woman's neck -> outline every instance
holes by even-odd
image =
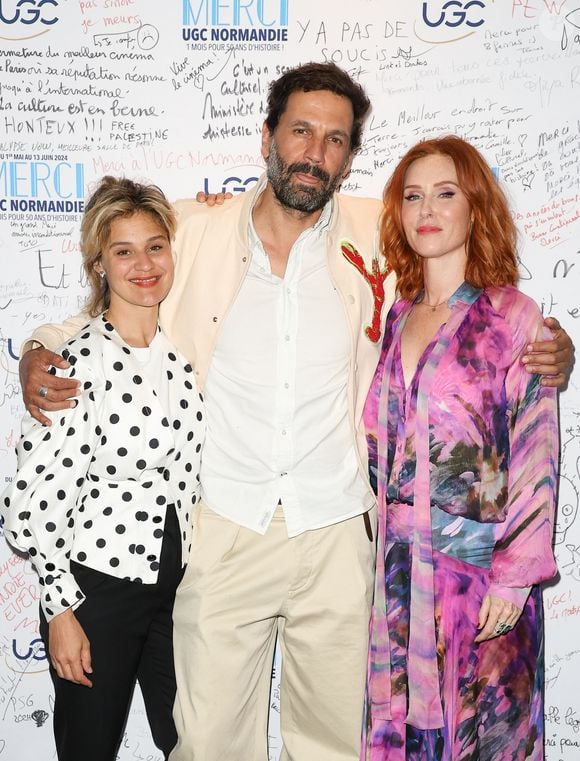
[[[147,307],[134,306],[125,302],[120,304],[112,302],[105,313],[106,319],[112,324],[116,331],[129,346],[138,347],[148,347],[155,336],[157,329],[159,309],[158,305]]]
[[[444,263],[433,260],[425,260],[423,266],[424,288],[423,302],[430,305],[436,305],[448,300],[464,281],[465,277],[465,268],[457,266],[457,263]]]

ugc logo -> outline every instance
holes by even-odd
[[[11,40],[23,40],[39,36],[46,33],[59,20],[56,14],[59,0],[0,0],[0,39]]]
[[[460,0],[448,0],[444,3],[436,2],[422,2],[422,23],[431,31],[427,36],[435,36],[435,39],[425,39],[417,33],[417,22],[415,26],[415,32],[418,38],[424,41],[437,44],[452,42],[473,34],[475,29],[486,23],[482,13],[486,6],[482,0],[468,0],[464,3]],[[448,32],[450,28],[456,29],[460,27],[466,28],[470,30],[459,36],[449,36]],[[433,35],[432,30],[438,30],[437,34]]]

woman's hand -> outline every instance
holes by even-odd
[[[486,595],[482,603],[479,614],[478,628],[480,631],[474,641],[477,643],[502,635],[513,629],[521,614],[522,610],[512,603],[499,597]]]
[[[81,625],[76,618],[71,608],[54,617],[49,623],[49,653],[52,664],[60,678],[68,680],[77,684],[92,687],[92,683],[85,674],[92,674],[90,644]]]

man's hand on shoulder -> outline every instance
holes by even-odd
[[[51,420],[43,414],[43,411],[56,411],[75,407],[74,397],[80,395],[80,382],[73,378],[61,378],[54,375],[48,370],[52,367],[66,369],[71,365],[61,356],[42,347],[38,347],[27,352],[21,358],[19,366],[20,380],[24,403],[31,416],[44,425],[51,425]]]
[[[522,359],[528,372],[542,374],[541,385],[556,387],[561,390],[566,386],[574,364],[574,346],[568,334],[560,325],[557,319],[549,317],[544,320],[544,324],[552,331],[553,337],[550,341],[537,341],[529,345]]]
[[[226,200],[230,200],[233,196],[231,192],[223,193],[217,193],[207,194],[201,191],[196,194],[196,200],[198,203],[205,204],[210,207],[217,205],[222,205]]]

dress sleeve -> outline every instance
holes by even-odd
[[[489,593],[502,597],[502,588],[524,588],[553,577],[557,570],[552,548],[553,531],[556,499],[557,467],[559,448],[557,398],[556,389],[541,386],[539,375],[528,374],[521,362],[521,353],[527,343],[541,337],[543,329],[539,309],[528,299],[524,307],[518,314],[514,335],[512,356],[505,383],[510,451],[508,482],[508,508],[505,523],[499,524],[492,558]]]
[[[76,583],[70,569],[70,558],[75,528],[79,512],[79,495],[101,434],[98,426],[103,397],[87,364],[82,364],[83,391],[75,408],[57,412],[46,412],[53,422],[51,426],[43,427],[27,413],[22,421],[22,436],[17,447],[17,472],[10,486],[2,497],[1,510],[4,523],[4,532],[8,542],[20,551],[27,552],[39,576],[41,591],[41,605],[48,620],[69,608],[75,608],[83,601],[84,595]],[[63,377],[74,376],[77,357],[68,354],[72,367],[57,373]]]

